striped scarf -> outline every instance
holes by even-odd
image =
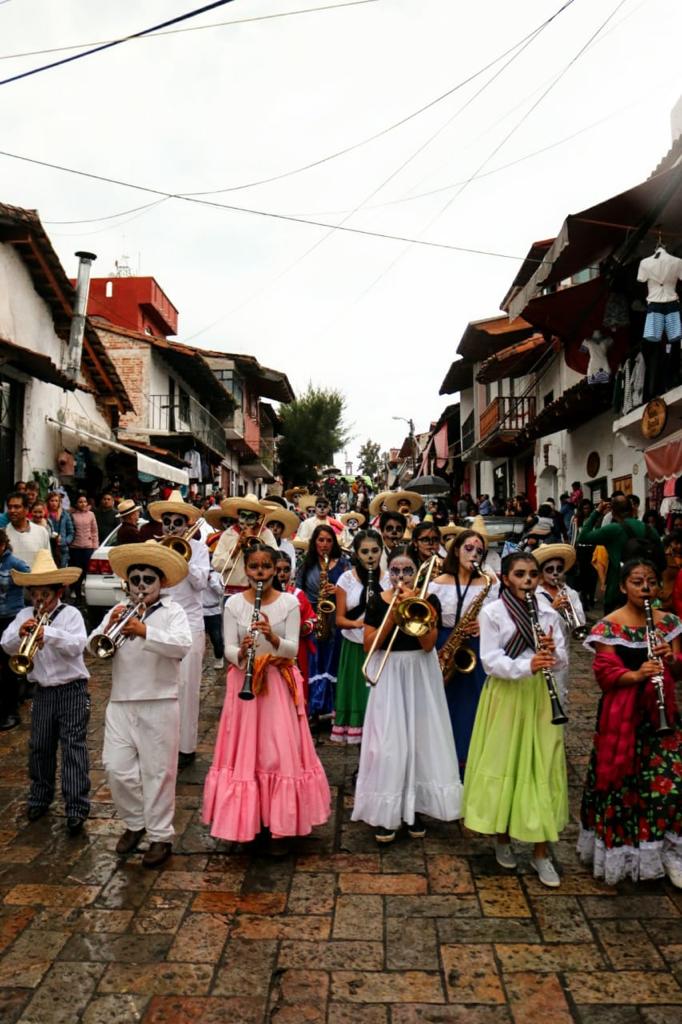
[[[505,589],[501,596],[506,609],[515,625],[516,629],[513,635],[507,642],[504,649],[504,653],[513,659],[517,658],[526,648],[535,649],[535,641],[530,617],[526,603],[512,594],[509,590]]]

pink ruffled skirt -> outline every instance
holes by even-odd
[[[205,782],[203,801],[203,821],[211,826],[211,835],[229,841],[247,842],[255,838],[263,826],[268,827],[274,837],[308,835],[314,826],[324,824],[330,816],[330,793],[327,779],[314,747],[307,720],[300,672],[295,671],[299,704],[294,704],[289,688],[276,667],[268,667],[266,692],[249,701],[239,700],[238,695],[243,683],[244,671],[231,666],[228,672],[226,697],[221,715],[213,761]]]

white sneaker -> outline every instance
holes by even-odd
[[[215,659],[214,662],[214,669],[219,670],[217,669],[222,669],[224,666],[224,658],[220,658],[222,659]]]
[[[495,854],[497,862],[500,866],[509,869],[515,869],[517,866],[517,861],[510,843],[503,843],[495,842]]]
[[[549,858],[532,858],[530,862],[533,869],[537,872],[540,882],[547,887],[556,888],[560,886],[560,878],[552,862]]]
[[[682,859],[665,853],[663,855],[663,866],[666,874],[674,887],[682,889]]]

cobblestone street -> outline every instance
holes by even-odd
[[[369,828],[349,822],[356,753],[323,744],[320,749],[333,788],[334,814],[330,823],[280,861],[256,853],[231,853],[210,838],[200,821],[202,782],[210,760],[223,691],[222,679],[206,672],[199,760],[179,778],[175,854],[161,872],[142,869],[139,856],[120,863],[112,849],[120,832],[101,766],[102,724],[109,669],[98,667],[92,683],[93,711],[90,731],[94,804],[85,835],[69,839],[57,805],[48,817],[29,825],[24,817],[27,731],[25,725],[0,738],[2,818],[0,824],[0,1021],[39,1024],[81,1021],[91,1024],[143,1021],[147,1024],[259,1024],[268,1020],[280,1024],[494,1024],[546,1021],[591,1024],[671,1024],[682,1019],[682,895],[667,882],[610,889],[592,880],[575,857],[576,814],[597,699],[587,656],[578,651],[568,734],[573,821],[554,853],[563,875],[560,890],[550,893],[523,867],[517,877],[497,867],[488,841],[464,833],[459,825],[431,824],[424,842],[401,836],[395,845],[379,851]]]

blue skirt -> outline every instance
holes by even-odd
[[[461,774],[463,775],[468,753],[479,700],[487,677],[480,660],[480,637],[471,637],[466,640],[466,644],[476,656],[476,666],[470,674],[455,673],[445,688],[445,692]],[[452,627],[441,627],[438,634],[437,643],[438,651],[443,646],[452,631]]]
[[[315,639],[314,648],[309,659],[309,696],[308,707],[310,715],[330,715],[334,712],[335,700],[335,691],[340,655],[342,635],[340,631],[334,628],[328,641],[321,642]]]

